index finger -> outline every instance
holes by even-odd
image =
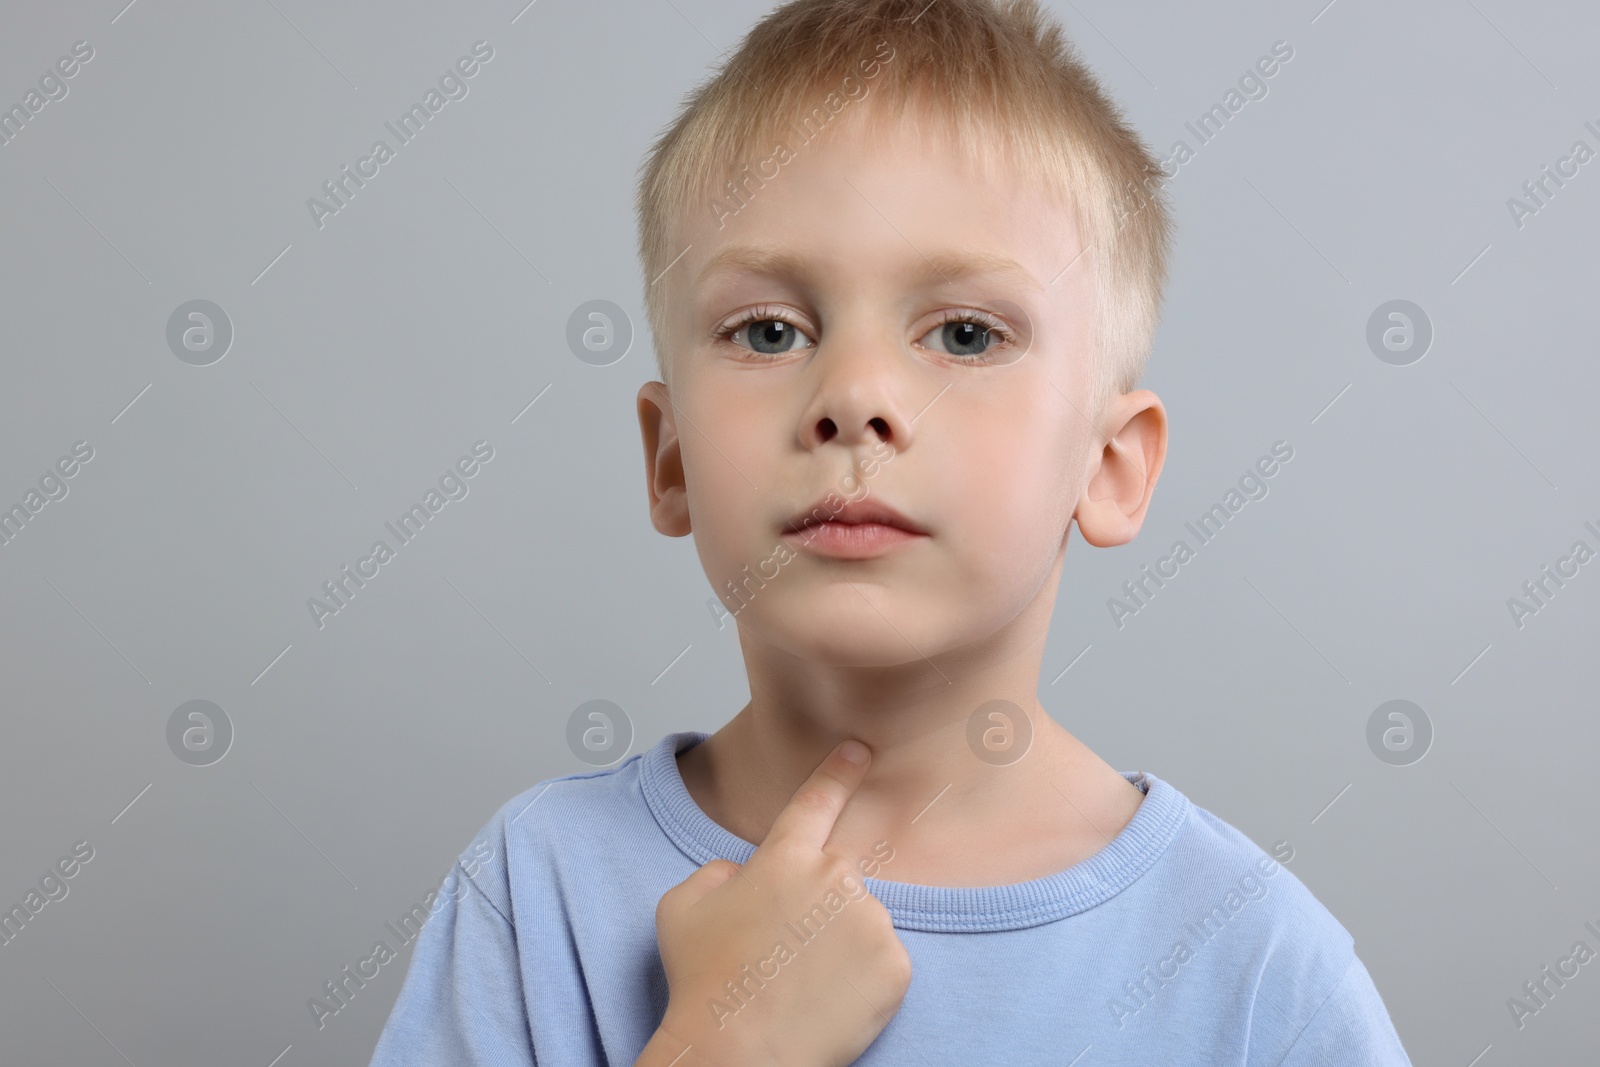
[[[859,741],[848,740],[831,752],[797,790],[789,803],[780,813],[760,846],[764,848],[770,843],[786,843],[820,851],[828,840],[837,819],[850,796],[863,780],[870,761],[870,750]],[[851,762],[846,753],[854,749],[861,762]]]

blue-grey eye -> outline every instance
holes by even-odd
[[[984,356],[992,346],[1002,341],[1003,337],[999,332],[979,322],[966,319],[953,319],[933,328],[923,339],[922,343],[946,354],[954,356]],[[938,334],[939,343],[930,345],[928,340]]]
[[[794,343],[797,337],[805,337],[800,331],[790,323],[777,319],[761,319],[750,323],[737,331],[735,336],[743,335],[748,342],[751,349],[760,354],[783,354],[797,347]]]

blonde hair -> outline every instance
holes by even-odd
[[[874,120],[916,120],[918,112],[941,116],[965,159],[992,161],[997,140],[1007,159],[1072,206],[1082,243],[1081,258],[1093,273],[1095,297],[1096,400],[1133,389],[1142,375],[1157,325],[1172,228],[1159,164],[1055,23],[1030,0],[790,0],[758,22],[712,77],[691,91],[640,167],[635,202],[648,317],[662,379],[667,379],[667,310],[658,281],[684,249],[671,247],[673,221],[700,201],[720,220],[760,189],[764,175],[751,173],[751,161],[794,158],[796,144],[865,92],[851,89],[865,82],[880,99]]]

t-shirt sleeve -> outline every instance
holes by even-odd
[[[1280,1062],[1278,1067],[1412,1067],[1385,1006],[1367,970],[1358,957],[1353,956],[1341,980],[1307,1023]]]
[[[436,900],[444,905],[428,917],[417,936],[405,981],[370,1062],[370,1067],[537,1067],[527,1017],[513,924],[459,860],[444,880]]]

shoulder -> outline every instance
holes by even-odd
[[[1184,935],[1200,955],[1215,953],[1212,960],[1252,1005],[1252,1041],[1260,1047],[1286,1049],[1332,996],[1362,980],[1371,985],[1356,955],[1352,935],[1284,863],[1293,861],[1295,851],[1285,842],[1276,842],[1270,854],[1223,818],[1189,802],[1184,821],[1157,869],[1158,883],[1188,919]]]
[[[1187,804],[1187,817],[1171,845],[1167,859],[1191,875],[1190,884],[1218,896],[1231,913],[1247,906],[1259,911],[1265,921],[1254,925],[1267,936],[1273,955],[1308,955],[1323,959],[1333,982],[1343,975],[1353,954],[1353,937],[1285,863],[1293,862],[1294,850],[1286,841],[1275,842],[1270,853],[1227,821],[1193,802]]]
[[[638,832],[643,803],[640,793],[640,765],[645,753],[637,753],[611,768],[571,773],[541,780],[502,803],[459,855],[452,875],[464,875],[509,922],[514,917],[513,883],[549,876],[562,865],[562,857],[593,848],[595,842],[611,842],[614,846]]]
[[[513,839],[519,834],[529,838],[535,838],[556,828],[568,825],[579,812],[589,822],[616,818],[625,810],[638,806],[642,763],[647,754],[642,752],[630,756],[612,767],[571,773],[542,780],[505,801],[485,826]]]

